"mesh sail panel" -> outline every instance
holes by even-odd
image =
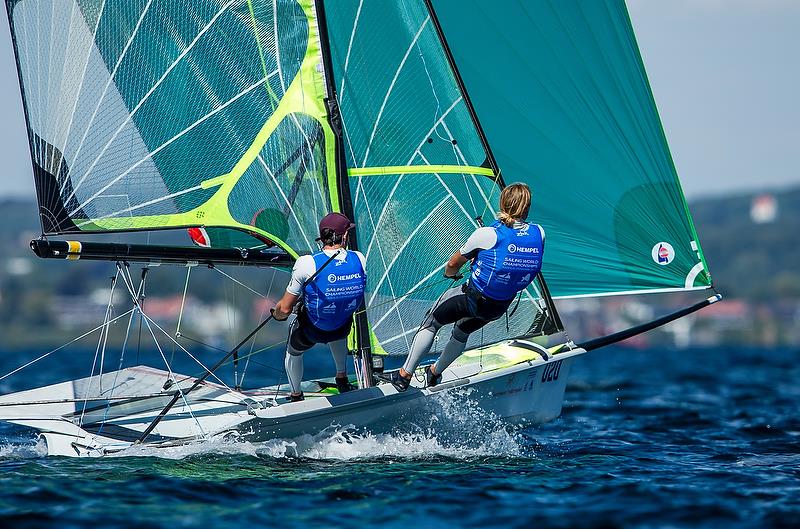
[[[303,239],[287,243],[288,233],[304,221],[291,214],[294,209],[330,208],[329,167],[326,136],[331,134],[326,121],[320,54],[311,0],[212,0],[201,2],[186,0],[21,0],[7,2],[24,93],[43,228],[47,234],[83,230],[126,230],[198,225],[239,228],[271,238],[292,252],[309,250]],[[277,190],[298,181],[297,159],[303,168],[299,186],[305,191],[276,205]]]
[[[479,178],[479,190],[471,189],[473,182],[462,174],[407,174],[374,177],[350,178],[351,186],[357,186],[356,204],[358,236],[367,259],[368,289],[366,300],[368,314],[377,345],[390,354],[407,355],[414,334],[427,312],[445,290],[453,285],[452,281],[443,277],[444,264],[453,253],[458,250],[475,228],[468,215],[468,207],[459,198],[471,193],[488,196],[492,193],[493,180]],[[474,346],[528,333],[541,312],[540,297],[533,286],[521,296],[519,308],[506,326],[505,319],[493,323],[471,336],[469,345]],[[448,329],[443,329],[441,336],[448,336]]]
[[[479,0],[437,0],[433,2],[480,120],[506,181],[526,181],[533,190],[532,218],[544,225],[548,236],[544,272],[553,296],[576,296],[708,287],[712,283],[671,157],[623,0],[504,2],[502,10]]]
[[[367,258],[367,310],[376,344],[391,354],[407,354],[413,335],[432,304],[452,282],[442,278],[444,264],[478,225],[474,218],[481,216],[491,221],[498,206],[499,189],[485,161],[487,157],[425,5],[422,1],[368,2],[338,1],[327,13],[335,75],[342,118],[350,188],[356,216],[358,243]],[[526,333],[538,311],[532,295],[526,297],[518,312],[521,317],[511,324],[511,335]],[[505,320],[472,337],[473,344],[498,340],[507,336]]]

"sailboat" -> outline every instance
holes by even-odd
[[[0,420],[37,429],[51,456],[103,456],[137,446],[165,447],[228,436],[259,441],[317,433],[336,423],[374,431],[392,431],[417,416],[441,393],[460,392],[486,411],[510,423],[537,424],[559,417],[571,366],[583,354],[674,320],[719,300],[717,293],[677,312],[612,335],[575,344],[558,315],[557,299],[707,289],[713,285],[671,157],[623,0],[508,2],[491,5],[473,0],[203,0],[6,0],[21,88],[43,232],[30,246],[40,258],[115,263],[119,289],[127,292],[131,309],[116,316],[109,308],[97,332],[116,322],[143,321],[151,332],[196,360],[185,346],[157,325],[141,302],[146,273],[137,281],[130,265],[290,267],[298,256],[316,251],[316,222],[331,210],[345,213],[358,225],[351,246],[367,255],[367,292],[350,340],[358,390],[338,394],[325,380],[304,381],[305,401],[289,403],[286,384],[247,390],[225,381],[218,371],[266,324],[266,320],[211,367],[197,363],[197,373],[176,373],[162,353],[163,366],[129,365],[107,372],[93,366],[89,377],[0,396]],[[428,388],[418,376],[404,394],[375,379],[387,355],[405,355],[422,318],[451,282],[441,278],[445,262],[475,228],[492,219],[502,187],[513,180],[528,183],[534,192],[532,217],[548,232],[544,268],[504,317],[471,336],[467,352],[444,372],[441,384]],[[188,229],[197,245],[174,246],[103,241],[104,235]]]

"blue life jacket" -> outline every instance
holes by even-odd
[[[544,245],[541,229],[535,224],[528,224],[516,229],[497,221],[491,227],[495,229],[497,242],[491,249],[480,250],[473,262],[470,285],[487,298],[500,301],[512,300],[518,292],[524,289],[530,284],[541,269]]]
[[[344,260],[334,259],[320,272],[314,280],[304,286],[304,301],[307,315],[313,326],[326,331],[332,331],[340,328],[346,324],[361,304],[366,284],[366,276],[359,258],[355,252],[345,250],[347,254]],[[331,258],[323,252],[319,252],[313,255],[317,271]]]

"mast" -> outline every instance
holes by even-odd
[[[447,60],[462,96],[479,137],[487,157],[486,162],[495,174],[495,178],[497,183],[501,189],[505,187],[505,183],[484,131],[478,117],[469,95],[441,26],[440,22],[432,4],[431,0],[423,0],[435,29],[439,40],[442,46]]]
[[[349,184],[341,117],[336,92],[335,82],[333,76],[333,66],[325,11],[324,0],[316,0],[315,4],[317,15],[317,21],[320,38],[320,45],[327,96],[326,103],[328,111],[328,119],[336,139],[335,154],[336,179],[340,206],[343,213],[354,222],[355,216]],[[371,351],[371,345],[369,323],[364,303],[355,313],[356,349],[356,354],[361,356],[364,360],[363,364],[365,387],[373,386],[373,361]],[[356,227],[355,237],[351,234],[349,240],[349,245],[352,250],[358,250],[358,231]]]

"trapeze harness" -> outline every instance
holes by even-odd
[[[480,250],[473,262],[471,275],[465,291],[469,295],[487,298],[492,301],[509,302],[532,282],[541,269],[544,244],[541,230],[537,224],[525,224],[518,228],[510,227],[497,220],[491,227],[496,231],[497,240],[493,248]]]
[[[355,252],[346,250],[347,254],[344,260],[334,259],[318,277],[304,287],[303,291],[304,295],[305,314],[312,325],[324,331],[334,331],[341,328],[348,323],[359,306],[365,290],[366,278],[360,259]],[[318,270],[325,265],[329,258],[324,252],[319,252],[313,256],[315,264]]]

